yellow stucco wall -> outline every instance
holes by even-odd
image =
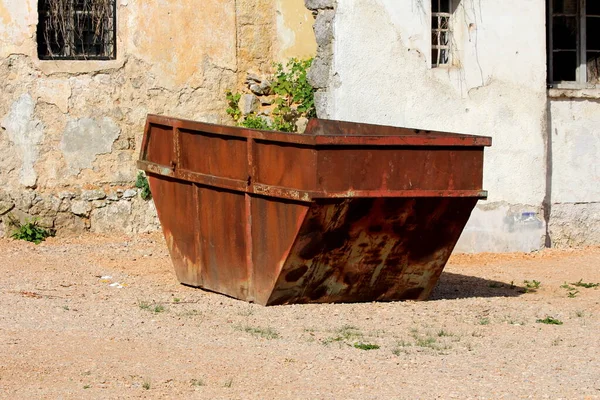
[[[264,76],[272,72],[273,63],[293,57],[304,58],[315,56],[316,46],[312,30],[313,16],[304,6],[304,0],[117,0],[117,59],[105,61],[39,61],[37,55],[36,31],[38,18],[37,0],[0,0],[0,145],[0,190],[0,203],[14,207],[13,212],[23,217],[38,216],[49,226],[76,232],[118,230],[129,232],[157,229],[155,210],[145,202],[120,197],[124,189],[131,189],[137,173],[136,162],[147,113],[160,114],[215,123],[232,123],[227,113],[226,89],[241,90],[248,72]],[[0,237],[6,228],[0,215]],[[36,206],[31,206],[35,196]]]

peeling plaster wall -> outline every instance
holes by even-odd
[[[550,212],[549,231],[553,246],[566,247],[596,244],[600,243],[600,162],[600,101],[596,99],[563,99],[552,99],[550,104],[551,120],[550,130],[551,140],[551,160],[552,178],[550,182],[552,204]]]
[[[309,57],[314,55],[316,44],[311,28],[313,16],[300,0],[204,0],[200,8],[195,0],[160,0],[148,2],[137,0],[117,0],[117,59],[106,61],[39,61],[36,54],[37,0],[0,0],[0,224],[0,234],[6,233],[6,213],[11,213],[22,220],[35,215],[46,226],[76,233],[84,230],[138,232],[159,229],[153,204],[142,201],[133,186],[137,171],[135,166],[147,113],[153,113],[217,123],[229,123],[224,92],[239,87],[249,71],[268,75],[274,61],[282,61],[289,57]]]
[[[490,194],[488,202],[480,202],[458,244],[457,251],[530,251],[544,246],[545,226],[542,206],[546,193],[545,139],[547,120],[545,33],[545,13],[544,0],[510,0],[501,2],[489,0],[461,0],[453,14],[454,38],[452,44],[455,56],[451,67],[430,68],[431,6],[429,0],[338,0],[335,14],[332,70],[327,89],[326,108],[321,112],[335,119],[492,136],[493,146],[485,151],[484,187]]]
[[[478,204],[457,246],[457,251],[532,251],[548,245],[559,247],[600,244],[600,170],[597,166],[600,155],[600,93],[598,89],[572,91],[546,90],[545,0],[456,0],[453,12],[452,64],[447,67],[431,68],[431,0],[306,0],[307,7],[318,13],[315,29],[319,54],[310,73],[311,82],[320,89],[316,100],[319,116],[344,120],[493,136],[493,146],[485,153],[484,186],[489,192],[489,199]]]

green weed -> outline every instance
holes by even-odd
[[[547,324],[552,325],[563,325],[563,322],[550,316],[548,316],[544,319],[537,319],[536,322],[539,323]]]
[[[201,386],[205,386],[205,382],[201,379],[192,379],[191,382],[191,386],[195,386],[199,387]]]
[[[326,338],[322,343],[326,345],[334,342],[346,342],[354,340],[361,339],[363,335],[358,328],[350,325],[344,325],[336,330],[336,335],[331,337]]]
[[[10,214],[8,214],[9,225],[13,227],[14,231],[11,235],[12,238],[18,240],[23,240],[37,244],[39,244],[47,238],[53,236],[54,236],[54,231],[39,226],[36,218],[26,220],[22,225],[18,219]]]
[[[541,286],[541,282],[536,280],[532,280],[532,281],[525,280],[524,283],[527,289],[534,289],[530,291],[534,291],[537,290]]]
[[[255,114],[243,115],[238,105],[243,94],[230,91],[226,91],[227,108],[226,113],[235,121],[237,125],[253,129],[270,130],[289,132],[296,132],[296,122],[300,117],[311,118],[316,117],[316,111],[314,101],[315,90],[308,81],[307,75],[312,63],[313,59],[301,60],[293,58],[286,65],[279,63],[275,64],[275,74],[269,79],[272,83],[270,90],[275,97],[273,101],[272,118],[263,117]]]
[[[582,281],[584,280],[580,279],[580,281],[573,283],[570,284],[577,287],[590,288],[600,287],[600,283],[587,283]]]
[[[166,311],[166,310],[165,306],[161,304],[151,303],[144,301],[139,301],[138,304],[139,308],[143,310],[150,311],[156,313],[160,313]]]
[[[363,350],[372,350],[379,349],[380,347],[380,346],[376,344],[360,343],[355,343],[354,346],[355,348]]]
[[[273,329],[269,327],[265,328],[246,326],[242,330],[253,335],[259,337],[269,340],[281,338],[278,332]]]
[[[135,186],[135,187],[140,189],[140,197],[144,200],[150,200],[152,197],[148,180],[145,174],[141,171],[139,171],[136,179]]]

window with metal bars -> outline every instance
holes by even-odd
[[[37,32],[37,46],[39,59],[46,60],[52,59],[77,60],[107,60],[116,58],[116,0],[38,0],[38,12],[39,18]]]
[[[549,84],[560,86],[583,86],[598,85],[600,81],[600,0],[547,0],[548,20],[548,76]]]
[[[451,0],[431,0],[432,10],[432,44],[431,51],[432,67],[437,67],[450,64],[451,60],[451,53],[450,49],[451,39],[451,29],[450,25],[451,11]]]

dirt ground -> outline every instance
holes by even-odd
[[[550,250],[532,254],[484,255],[453,255],[430,301],[333,305],[299,305],[266,308],[177,284],[162,236],[157,234],[132,237],[87,236],[76,239],[51,239],[39,245],[0,239],[0,399],[154,398],[282,399],[581,398],[600,398],[600,290],[571,284],[600,283],[600,247],[566,251]]]

